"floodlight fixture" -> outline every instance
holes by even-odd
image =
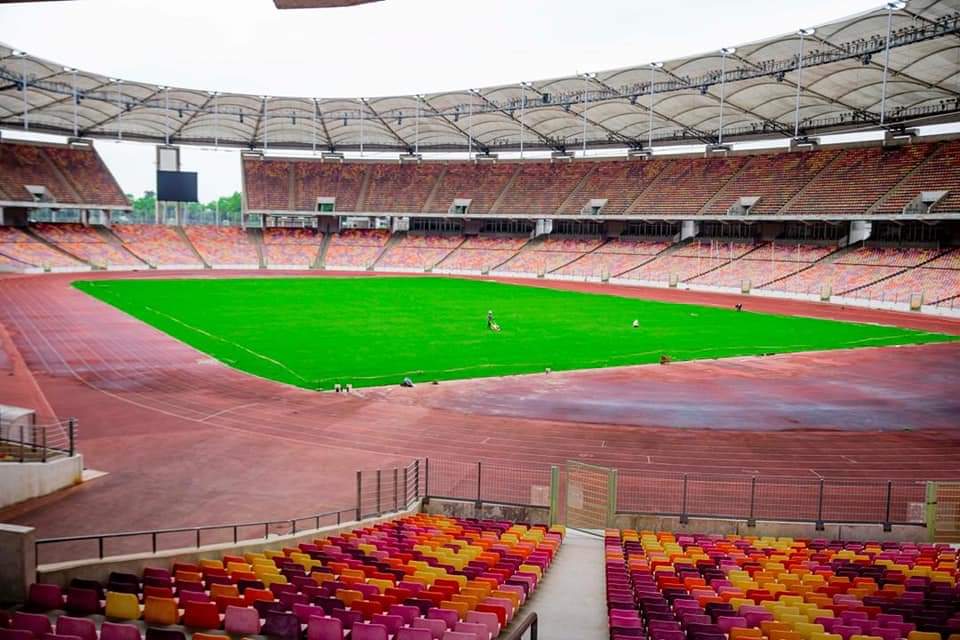
[[[595,72],[588,72],[581,74],[583,78],[589,80],[596,79],[597,77],[597,73]]]
[[[77,69],[70,67],[65,66],[64,68],[63,66],[63,71],[67,73],[77,73]]]
[[[731,55],[735,53],[737,49],[734,47],[725,47],[721,49],[721,53],[725,56]]]
[[[905,9],[908,3],[906,0],[895,0],[886,4],[886,8],[890,11],[897,11]]]
[[[659,69],[663,68],[664,64],[663,62],[652,62],[648,65],[653,69]]]
[[[522,81],[521,80],[520,85],[525,88],[532,88],[532,83],[528,81]]]
[[[811,36],[816,33],[816,28],[802,28],[797,31],[797,35],[805,37]]]
[[[20,50],[13,50],[11,54],[15,57],[26,57],[27,55],[26,51]]]
[[[475,88],[471,88],[470,90],[469,88],[469,92],[474,95],[480,96],[481,94],[480,90]]]

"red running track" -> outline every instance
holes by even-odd
[[[845,351],[684,363],[446,383],[407,390],[387,388],[344,394],[317,393],[265,381],[231,369],[69,286],[75,275],[0,277],[0,323],[9,335],[7,356],[0,356],[0,402],[39,389],[58,416],[80,419],[80,445],[88,467],[109,472],[109,476],[0,512],[0,521],[34,525],[47,536],[289,517],[352,504],[354,469],[386,468],[415,457],[547,464],[576,459],[646,471],[695,471],[820,477],[923,479],[954,477],[960,466],[960,397],[960,344]],[[958,320],[782,300],[748,299],[752,310],[885,323],[960,334]],[[552,282],[539,285],[726,306],[743,297],[678,291]],[[168,277],[172,274],[83,274],[82,278]],[[232,274],[206,272],[176,276],[224,277]],[[12,368],[21,356],[25,367]]]

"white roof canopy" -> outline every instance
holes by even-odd
[[[830,132],[956,121],[960,112],[960,0],[914,0],[904,7],[902,2],[795,33],[681,59],[569,77],[416,96],[389,96],[364,99],[262,96],[160,86],[73,69],[0,45],[0,127],[88,137],[255,148],[344,150],[437,151],[498,151],[524,149],[580,149],[585,134],[587,147],[627,147],[700,142],[708,144],[758,138],[784,138]]]

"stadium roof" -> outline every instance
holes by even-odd
[[[680,59],[574,76],[491,87],[408,96],[341,98],[262,96],[160,86],[68,68],[0,44],[0,127],[87,137],[258,148],[350,151],[359,149],[407,152],[538,149],[576,149],[582,145],[585,131],[587,147],[645,147],[651,138],[654,145],[724,142],[762,138],[792,138],[797,128],[800,135],[957,121],[960,110],[960,0],[914,0],[908,4],[898,1],[857,15],[793,33]],[[795,127],[796,97],[800,96],[799,127]],[[889,74],[883,73],[889,55]]]

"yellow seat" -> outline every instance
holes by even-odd
[[[807,622],[800,622],[795,624],[794,625],[794,630],[802,636],[806,640],[812,640],[812,635],[815,633],[824,633],[824,625]]]
[[[810,640],[843,640],[842,636],[839,634],[815,632],[811,636]]]
[[[156,625],[175,625],[179,623],[179,614],[177,601],[172,598],[167,598],[148,596],[145,601],[143,612],[143,619],[147,624]]]
[[[907,640],[940,640],[941,638],[940,634],[936,632],[911,631],[907,636]]]
[[[105,614],[107,618],[122,620],[136,620],[140,618],[141,613],[138,599],[136,595],[132,594],[113,592],[106,592],[106,599]]]

